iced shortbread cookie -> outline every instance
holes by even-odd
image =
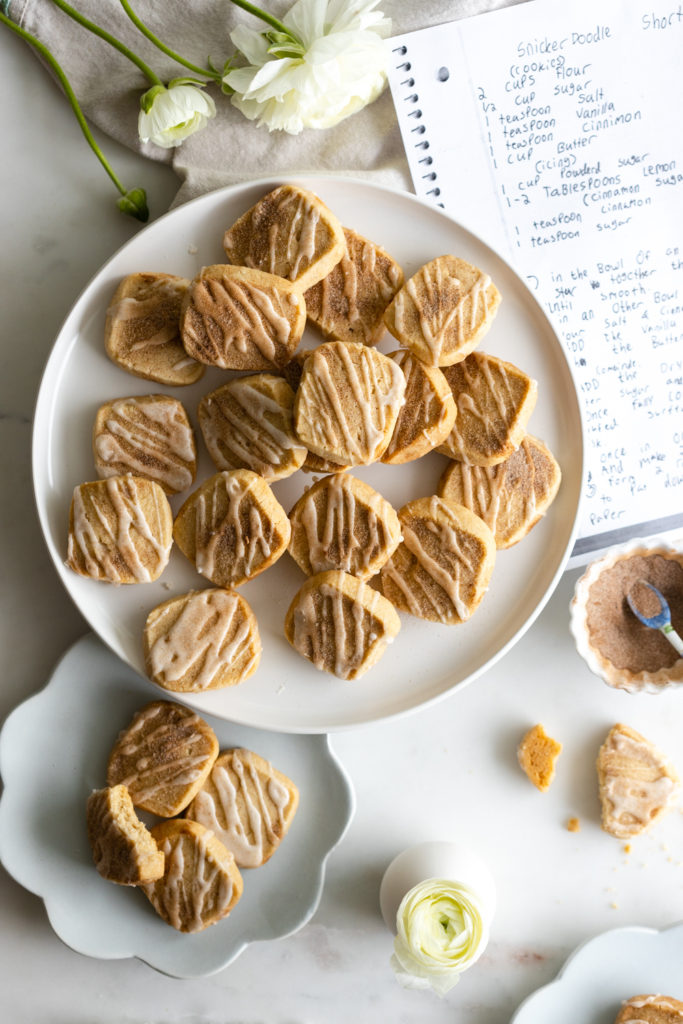
[[[399,609],[428,620],[451,624],[462,622],[471,617],[485,594],[493,570],[496,549],[493,536],[486,524],[469,510],[438,497],[434,496],[411,501],[397,512],[404,539],[380,573],[383,594]]]
[[[177,692],[199,692],[238,684],[253,674],[258,666],[262,649],[256,620],[250,607],[241,596],[228,590],[213,588],[177,596],[154,608],[147,617],[144,633],[144,651],[146,671],[151,679],[166,690]]]
[[[289,608],[285,621],[285,636],[291,645],[318,668],[344,679],[357,679],[380,659],[387,646],[399,632],[400,620],[391,604],[376,591],[360,580],[341,571],[329,571],[312,576],[300,589]]]
[[[436,258],[425,265],[403,285],[386,311],[384,319],[389,331],[425,363],[438,366],[448,366],[461,360],[473,350],[489,329],[501,299],[500,294],[488,275],[464,260],[451,255],[445,255]]]
[[[391,354],[403,372],[406,382],[405,402],[402,406],[389,445],[381,459],[385,463],[400,464],[417,459],[444,442],[451,432],[455,422],[457,412],[451,389],[439,367],[428,366],[409,351],[404,350]]]
[[[88,836],[97,870],[103,878],[124,885],[139,885],[153,882],[164,875],[164,857],[147,829],[137,816],[127,788],[123,784],[93,791],[87,800],[86,815]]]
[[[260,756],[246,749],[236,748],[221,753],[204,785],[186,811],[186,816],[210,829],[234,856],[239,868],[255,868],[269,860],[287,832],[298,807],[299,793],[295,784]]]
[[[560,467],[547,447],[536,438],[526,435],[517,449],[504,461],[492,466],[481,466],[452,461],[443,473],[438,486],[438,494],[448,500],[465,506],[485,521],[494,534],[497,548],[501,549],[511,547],[524,537],[546,512],[557,494],[561,479]]]
[[[287,515],[275,498],[269,486],[262,477],[248,470],[234,470],[215,474],[186,500],[175,519],[173,535],[181,551],[193,562],[199,572],[218,586],[230,588],[242,584],[265,570],[283,554],[289,542],[291,530]]]
[[[130,475],[81,484],[75,488],[70,509],[67,566],[80,575],[107,582],[121,584],[145,583],[158,579],[168,562],[172,543],[172,513],[167,497],[159,484]]]
[[[152,834],[165,857],[167,870],[161,879],[144,887],[143,890],[159,915],[170,925],[179,931],[189,933],[198,932],[226,917],[242,896],[243,882],[233,856],[211,832],[196,822],[184,818],[160,823],[152,829]]]
[[[241,217],[224,235],[223,244],[229,263],[262,270],[294,282],[304,291],[323,279],[341,259],[346,250],[343,230],[338,220],[315,194],[292,185],[282,185],[266,195]]]
[[[199,423],[209,453],[218,470],[226,470],[242,468],[250,469],[268,480],[280,479],[290,475],[303,465],[308,451],[295,435],[293,419],[294,392],[282,377],[264,373],[232,380],[204,397],[199,404]]]
[[[385,332],[383,317],[384,311],[403,282],[403,273],[399,265],[380,247],[351,230],[345,228],[346,253],[341,260],[325,278],[306,292],[305,297],[308,317],[321,331],[325,338],[374,345]]]
[[[140,377],[168,385],[187,385],[195,382],[204,374],[204,367],[185,353],[180,337],[179,322],[181,303],[190,282],[186,279],[162,273],[135,273],[124,278],[115,293],[108,309],[105,326],[105,346],[108,356],[124,369]]]
[[[665,755],[635,730],[619,723],[611,729],[599,752],[597,766],[602,815],[602,829],[620,839],[627,839],[648,829],[671,805],[678,792],[679,780],[677,773]]]
[[[518,747],[517,754],[520,766],[532,783],[541,791],[547,791],[553,780],[555,772],[555,763],[562,749],[562,744],[547,735],[542,725],[538,723],[526,733]]]
[[[331,342],[318,347],[305,362],[300,385],[296,394],[294,420],[297,436],[308,449],[323,458],[342,465],[370,464],[381,457],[389,443],[404,399],[405,379],[401,370],[392,359],[362,344]]]
[[[655,994],[635,995],[623,1003],[622,1007],[615,1020],[615,1024],[658,1024],[680,1024],[683,1020],[683,1002],[669,996]]]
[[[194,712],[178,704],[162,700],[150,703],[136,713],[129,726],[122,730],[110,754],[107,772],[108,786],[125,785],[134,805],[162,817],[171,817],[180,813],[190,802],[205,780],[218,754],[219,746],[215,734],[209,725]]]
[[[463,361],[444,369],[444,374],[451,388],[458,412],[454,426],[448,437],[438,450],[454,459],[479,465],[492,465],[504,461],[520,444],[525,434],[527,423],[536,403],[537,383],[516,367],[498,358],[482,353],[474,352]]]
[[[183,344],[188,354],[202,363],[231,370],[267,370],[288,363],[301,339],[306,322],[306,306],[301,289],[281,277],[245,267],[220,264],[204,267],[188,288],[182,305],[180,327]]]
[[[401,541],[401,530],[397,515],[392,506],[376,491],[366,483],[346,473],[339,473],[320,480],[303,494],[290,513],[292,533],[288,551],[308,576],[325,571],[338,569],[364,580],[368,579],[381,569]]]
[[[190,488],[196,475],[196,448],[193,431],[184,408],[177,399],[162,394],[118,399],[107,403],[98,409],[93,432],[93,451],[97,473],[104,478],[129,473],[158,482],[168,495]]]
[[[283,367],[281,371],[283,376],[295,393],[299,386],[303,372],[303,367],[307,358],[315,351],[307,348],[296,353],[290,362]],[[306,471],[314,473],[325,474],[340,472],[351,467],[332,462],[307,450],[307,455],[302,468]]]

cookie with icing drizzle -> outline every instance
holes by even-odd
[[[391,334],[404,346],[412,351],[425,363],[437,366],[447,366],[460,361],[476,347],[488,331],[501,301],[500,294],[488,274],[462,259],[449,254],[436,258],[421,267],[399,290],[384,314],[384,321]]]
[[[156,824],[151,832],[165,858],[166,869],[162,878],[141,888],[165,923],[184,933],[196,933],[228,916],[242,895],[243,881],[233,856],[211,832],[198,823],[187,819],[177,819]]]
[[[398,608],[421,618],[446,624],[457,624],[470,618],[483,598],[489,583],[495,560],[495,540],[488,526],[468,509],[436,496],[413,500],[399,510],[398,515],[404,539],[381,572],[382,593]]]
[[[160,484],[130,474],[81,484],[75,488],[70,509],[67,559],[65,564],[79,575],[114,584],[131,584],[151,582],[159,577],[168,563],[172,542],[172,514],[168,499]]]
[[[256,620],[248,603],[238,593],[218,588],[211,588],[174,597],[153,609],[147,617],[144,632],[144,653],[146,670],[150,678],[164,689],[173,692],[200,692],[239,684],[255,672],[260,660],[262,649]]]
[[[406,382],[405,400],[400,412],[389,445],[382,457],[382,463],[401,464],[418,459],[445,441],[454,426],[457,412],[451,390],[440,368],[425,364],[407,349],[391,354],[403,372]]]
[[[561,480],[561,470],[553,455],[543,443],[530,435],[526,435],[517,450],[504,461],[493,466],[480,466],[452,461],[442,475],[437,490],[441,497],[467,507],[486,522],[494,535],[498,549],[508,548],[520,541],[543,516],[556,496]]]
[[[285,636],[295,650],[313,663],[316,668],[344,679],[358,679],[380,659],[386,647],[400,631],[400,619],[389,601],[363,581],[341,571],[328,571],[310,577],[297,593],[288,610],[285,621]]]
[[[649,829],[670,807],[679,790],[678,775],[666,756],[653,744],[640,734],[626,725],[618,723],[610,731],[599,751],[597,767],[602,815],[602,829],[619,839],[628,839]]]
[[[442,370],[453,394],[458,413],[452,431],[438,450],[453,459],[478,465],[494,465],[505,460],[518,448],[525,434],[528,421],[535,406],[537,397],[537,383],[514,365],[486,353],[473,352],[465,360]]]
[[[323,279],[341,259],[346,249],[343,229],[337,218],[314,193],[292,185],[283,185],[268,193],[236,221],[224,234],[223,244],[228,261],[233,264],[262,270],[279,276],[298,285],[303,292]]]
[[[176,703],[162,700],[152,702],[137,711],[129,725],[121,731],[110,753],[107,770],[108,786],[125,785],[134,805],[162,817],[171,817],[180,813],[190,802],[205,780],[219,752],[218,740],[210,726],[193,711]]]
[[[105,349],[110,359],[129,372],[143,378],[171,386],[189,385],[198,381],[205,371],[205,367],[186,353],[180,337],[179,324],[181,304],[190,282],[184,278],[162,273],[136,273],[126,276],[116,290],[107,311],[105,326]]]
[[[191,283],[183,300],[180,317],[181,336],[186,352],[201,363],[231,370],[268,370],[285,365],[300,342],[306,322],[306,305],[301,288],[278,276],[246,267],[220,264],[205,267]]]
[[[220,587],[232,588],[252,579],[270,566],[286,551],[291,536],[291,527],[286,513],[263,478],[250,470],[222,471],[211,477],[187,499],[176,516],[173,528],[173,536],[179,548],[195,565],[199,573]]]
[[[289,513],[292,530],[289,552],[303,571],[309,576],[330,570],[340,570],[365,580],[377,574],[401,541],[401,529],[397,515],[390,503],[366,483],[347,473],[339,473],[320,480],[303,494]]]
[[[303,373],[303,368],[307,358],[313,353],[314,349],[305,349],[297,351],[291,360],[281,370],[283,376],[295,393],[298,389]],[[332,462],[308,450],[302,469],[307,472],[325,474],[340,472],[351,467]]]
[[[308,318],[327,339],[363,343],[369,345],[375,345],[385,332],[383,317],[385,310],[404,281],[403,271],[397,262],[379,246],[348,228],[344,228],[346,253],[329,274],[305,293]]]
[[[140,885],[152,882],[164,876],[164,856],[148,830],[136,815],[132,801],[126,787],[122,784],[93,791],[87,800],[86,809],[87,831],[97,872],[104,878],[121,885]]]
[[[163,394],[112,400],[101,406],[97,413],[93,431],[93,449],[96,472],[103,478],[129,473],[158,482],[167,494],[173,494],[189,488],[195,480],[197,457],[194,434],[184,407],[177,399]]]
[[[261,756],[247,749],[235,748],[221,753],[214,765],[208,778],[186,811],[186,816],[210,829],[232,854],[239,868],[255,868],[267,862],[277,849],[288,830],[297,810],[299,799],[298,789],[292,781]]]
[[[249,469],[270,481],[288,477],[303,465],[308,451],[295,435],[293,415],[295,392],[281,376],[263,373],[231,380],[206,396],[200,401],[198,413],[200,427],[208,451],[218,470]]]
[[[644,994],[633,996],[624,1002],[615,1020],[615,1024],[681,1024],[683,1020],[683,1002],[672,997],[659,994]]]
[[[381,458],[389,443],[404,399],[405,377],[395,361],[367,346],[355,343],[330,342],[317,347],[306,361],[294,405],[294,423],[297,436],[310,451],[331,462],[349,466],[369,464]]]

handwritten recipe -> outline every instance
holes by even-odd
[[[679,125],[683,103],[683,6],[672,3],[578,2],[570,4],[536,0],[512,8],[394,38],[391,85],[417,194],[435,202],[479,234],[515,266],[546,309],[571,361],[584,412],[588,468],[579,538],[573,555],[585,556],[628,537],[683,530],[683,131]]]

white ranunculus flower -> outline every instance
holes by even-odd
[[[488,931],[482,915],[482,908],[477,897],[468,887],[448,880],[431,878],[417,884],[404,896],[397,913],[397,932],[391,964],[401,984],[407,988],[432,989],[440,995],[447,993],[459,980],[460,974],[477,960],[488,942]]]
[[[224,78],[225,85],[233,90],[232,103],[247,117],[272,130],[279,129],[295,135],[305,128],[329,128],[376,99],[385,87],[388,49],[383,39],[391,32],[391,21],[375,9],[380,0],[298,0],[282,20],[291,38],[239,26],[231,35],[231,40],[248,61],[248,66],[231,70]]]
[[[206,126],[209,119],[215,116],[216,110],[214,100],[195,84],[180,81],[170,82],[168,87],[156,84],[141,97],[141,107],[138,124],[139,135],[142,142],[150,141],[163,148],[173,148],[181,144],[184,139]]]

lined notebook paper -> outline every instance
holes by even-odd
[[[416,193],[439,205],[501,253],[526,280],[549,315],[573,365],[582,404],[587,441],[588,475],[575,561],[630,537],[683,534],[683,53],[683,8],[674,2],[533,0],[504,10],[400,36],[391,41],[393,57],[390,82]]]

